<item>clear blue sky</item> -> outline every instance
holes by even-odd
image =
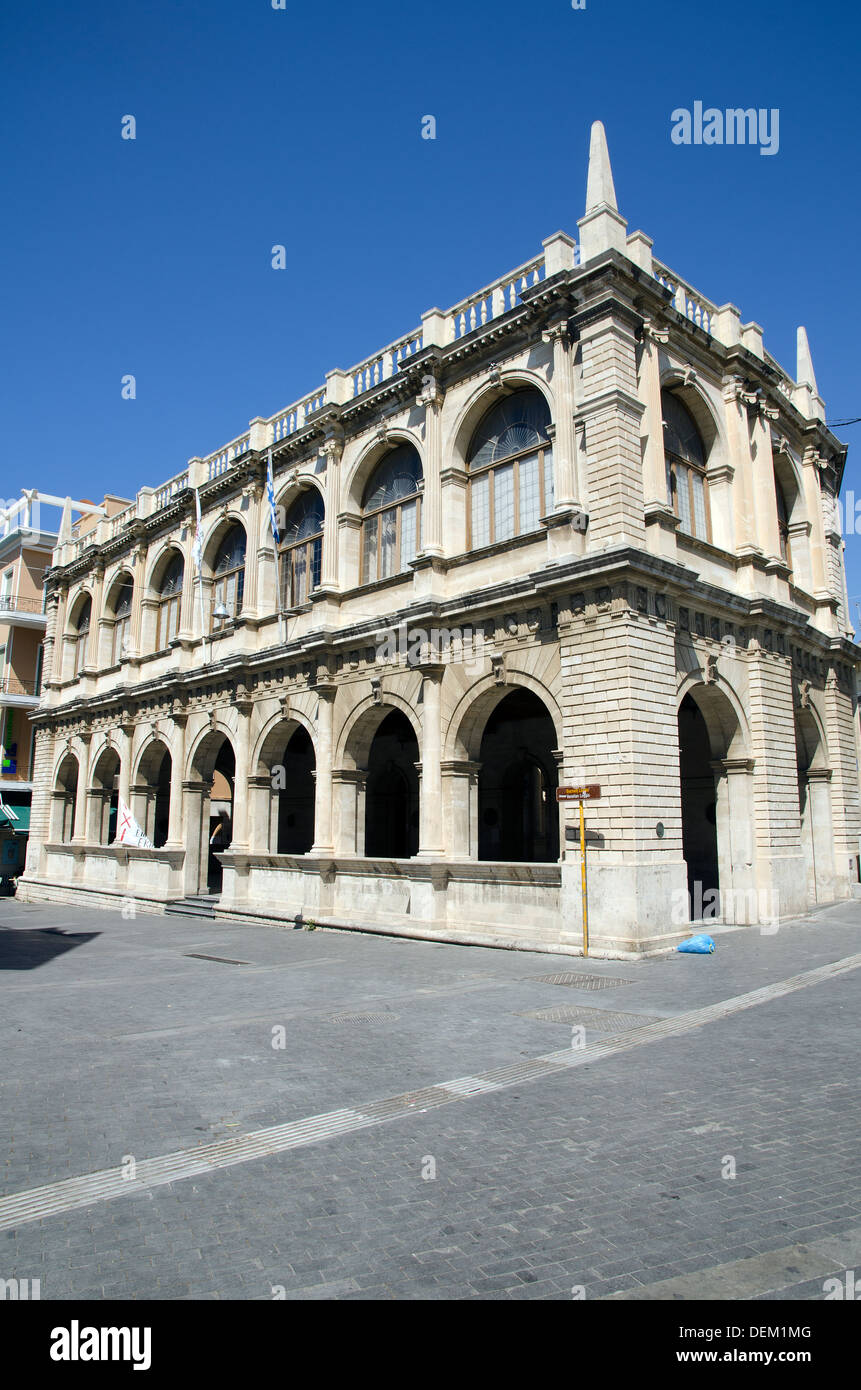
[[[717,303],[730,300],[764,327],[766,348],[794,374],[795,328],[806,324],[829,420],[861,415],[859,357],[858,11],[835,0],[815,4],[596,0],[575,11],[568,0],[450,0],[320,4],[290,0],[282,12],[265,0],[5,0],[0,24],[4,210],[2,222],[2,497],[17,495],[22,485],[92,497],[158,483],[241,432],[253,416],[272,413],[412,327],[431,306],[445,307],[539,251],[541,240],[560,227],[574,234],[583,209],[589,124],[605,121],[622,215],[655,239],[655,254]],[[771,158],[752,148],[675,146],[670,139],[670,112],[700,99],[707,105],[780,108],[780,151]],[[841,436],[853,445],[845,485],[861,495],[861,426]],[[861,537],[847,537],[850,594],[861,594]],[[128,372],[137,378],[137,400],[122,401],[120,380]],[[287,247],[287,270],[271,269],[270,248]],[[119,138],[125,114],[136,117],[137,140]],[[437,119],[437,140],[421,139],[421,117]]]

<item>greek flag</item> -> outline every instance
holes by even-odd
[[[266,489],[270,512],[270,520],[274,543],[276,547],[281,543],[277,521],[277,511],[275,503],[273,474],[272,469],[272,453],[270,448],[268,455],[267,468],[267,480]]]
[[[203,536],[203,528],[199,494],[199,490],[195,488],[196,522],[196,527],[194,539],[192,546],[192,554],[196,571],[199,576],[201,571]]]

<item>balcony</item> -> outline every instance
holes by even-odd
[[[37,682],[21,682],[13,673],[8,673],[0,677],[0,706],[24,708],[34,708],[39,704],[40,694]]]
[[[23,627],[38,630],[46,628],[47,616],[43,610],[43,602],[41,598],[28,598],[5,595],[0,598],[0,625]]]

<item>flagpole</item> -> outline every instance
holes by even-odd
[[[203,666],[207,666],[207,640],[202,573],[202,519],[199,494],[199,488],[195,488],[196,522],[196,529],[193,550],[198,588],[199,614],[201,629]]]

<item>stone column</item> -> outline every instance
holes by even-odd
[[[422,665],[423,686],[420,815],[420,831],[419,858],[438,857],[445,853],[445,840],[442,810],[441,743],[440,699],[442,678],[445,670],[443,662]]]
[[[173,715],[173,720],[176,730],[175,746],[171,750],[171,774],[168,837],[164,848],[183,848],[182,828],[184,771],[185,753],[185,732],[187,721],[187,715]]]
[[[47,651],[45,669],[52,683],[59,683],[63,678],[65,644],[64,637],[67,618],[68,598],[68,589],[63,585],[58,592],[56,614],[56,618],[53,631],[53,654],[50,668],[47,663]]]
[[[754,511],[753,476],[747,408],[743,396],[743,383],[740,378],[732,376],[724,380],[723,395],[730,461],[735,470],[733,482],[734,504],[733,524],[737,553],[742,554],[760,553]]]
[[[87,638],[87,650],[85,660],[85,670],[97,669],[100,663],[99,643],[100,635],[102,630],[101,621],[103,602],[104,580],[104,563],[98,559],[93,565],[93,589],[91,603],[91,613],[90,626]]]
[[[441,774],[445,822],[448,827],[448,838],[447,853],[449,857],[476,859],[478,854],[478,823],[477,800],[478,780],[481,764],[463,759],[441,762]]]
[[[333,827],[334,851],[336,856],[355,856],[364,854],[364,818],[367,771],[359,769],[339,769],[333,771]]]
[[[422,539],[420,554],[440,556],[444,554],[441,481],[442,465],[442,426],[441,419],[444,394],[434,375],[429,374],[424,377],[422,393],[417,397],[417,404],[425,407],[425,464],[424,491],[422,501]]]
[[[143,603],[145,596],[146,566],[148,552],[146,543],[140,541],[135,548],[133,558],[133,592],[129,631],[129,643],[131,657],[139,657],[142,653],[143,629]]]
[[[752,831],[752,775],[755,760],[744,758],[728,758],[711,763],[716,783],[718,858],[718,873],[721,896],[721,911],[729,923],[740,921],[736,908],[738,903],[747,904],[749,891],[755,889],[754,854]]]
[[[668,329],[659,327],[652,320],[645,320],[643,327],[640,372],[640,393],[645,404],[641,438],[645,440],[643,467],[644,502],[646,507],[669,508],[664,439],[659,360],[659,345],[667,343],[669,336]]]
[[[768,409],[762,401],[758,401],[756,414],[754,418],[751,445],[754,517],[759,547],[768,558],[780,560],[780,540],[774,472],[774,465]]]
[[[246,560],[242,614],[247,617],[258,618],[259,570],[258,545],[261,523],[261,501],[263,494],[259,483],[253,482],[243,490],[243,496],[248,498],[248,506],[245,523],[246,535]]]
[[[125,720],[118,728],[118,736],[120,743],[120,764],[118,790],[118,794],[128,807],[130,803],[130,791],[134,725],[129,721]]]
[[[185,847],[184,882],[184,891],[186,895],[196,895],[201,889],[202,866],[204,879],[207,865],[205,857],[202,865],[204,827],[202,823],[203,809],[210,790],[210,784],[199,779],[184,781],[182,785],[184,816],[183,839]]]
[[[576,446],[574,426],[574,387],[569,335],[566,320],[553,325],[542,333],[543,342],[552,343],[553,359],[553,385],[556,403],[554,448],[553,453],[554,475],[555,511],[565,511],[581,505],[575,473]]]
[[[832,777],[831,768],[816,768],[800,774],[800,782],[805,785],[807,803],[806,812],[802,820],[804,845],[808,863],[808,885],[811,902],[829,902],[842,895],[836,891],[830,784]]]
[[[89,777],[90,744],[92,735],[89,731],[80,735],[80,741],[82,745],[82,751],[79,757],[78,776],[75,804],[74,832],[72,838],[73,843],[81,844],[86,843],[87,835],[87,790]]]
[[[249,848],[249,810],[248,806],[251,747],[250,717],[254,706],[243,683],[239,682],[237,695],[233,705],[239,715],[236,743],[233,806],[233,828],[230,850],[246,852]]]
[[[316,687],[318,698],[315,749],[315,823],[312,853],[334,854],[333,815],[333,716],[337,685],[329,682],[319,682]]]
[[[339,587],[339,536],[338,517],[341,505],[340,492],[340,467],[343,445],[342,438],[333,435],[325,440],[322,450],[327,459],[325,497],[325,514],[322,557],[321,588],[336,591]]]

